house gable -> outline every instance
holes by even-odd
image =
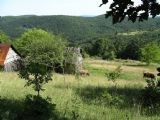
[[[12,45],[6,44],[0,44],[0,65],[4,70],[5,71],[14,71],[20,69],[21,65],[21,58],[20,54],[16,51]]]
[[[12,47],[10,47],[6,56],[4,63],[5,64],[12,62],[16,61],[14,60],[19,60],[20,58],[20,56],[14,51]]]

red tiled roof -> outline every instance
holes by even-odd
[[[3,66],[4,64],[4,62],[5,60],[10,47],[12,46],[8,44],[0,44],[0,65]]]

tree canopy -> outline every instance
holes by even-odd
[[[116,23],[123,21],[126,16],[127,16],[129,21],[130,19],[133,23],[134,22],[138,19],[140,21],[147,20],[149,17],[150,16],[153,18],[160,14],[160,4],[156,1],[158,0],[141,0],[141,4],[135,6],[135,0],[113,0],[113,1],[110,5],[110,11],[109,9],[106,13],[106,17],[107,17],[111,16],[113,21],[111,22]],[[102,0],[102,4],[99,6],[102,6],[104,4],[109,4],[110,0]]]

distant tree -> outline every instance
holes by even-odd
[[[114,51],[105,51],[105,53],[104,53],[102,58],[105,59],[109,60],[113,60],[117,57],[116,56]]]
[[[146,44],[143,48],[140,49],[140,57],[141,61],[146,62],[148,64],[150,64],[152,62],[159,62],[160,60],[160,47],[156,44],[158,43],[153,42],[151,43]]]
[[[105,59],[110,59],[111,58],[112,60],[112,57],[115,57],[114,50],[114,46],[111,42],[111,41],[105,38],[98,38],[95,42],[92,47],[92,55],[101,57]]]
[[[33,86],[35,91],[37,91],[39,97],[40,94],[40,91],[43,90],[43,85],[49,81],[52,80],[52,67],[53,67],[55,63],[62,63],[63,59],[63,53],[65,45],[63,41],[62,42],[62,38],[54,36],[47,32],[39,29],[31,29],[26,32],[20,37],[16,43],[18,50],[22,53],[24,57],[23,62],[24,65],[22,69],[20,70],[19,75],[22,78],[26,80],[27,80],[26,86],[34,85]]]
[[[104,53],[107,49],[108,43],[107,45],[107,40],[103,38],[98,38],[93,45],[92,50],[92,54],[97,56],[102,57]]]
[[[139,51],[140,49],[143,45],[141,41],[142,40],[130,40],[130,41],[127,45],[122,53],[122,56],[120,56],[124,59],[128,59],[137,60],[139,59]]]
[[[133,23],[134,22],[138,19],[140,21],[146,20],[150,17],[148,16],[152,16],[152,18],[153,18],[158,15],[160,14],[160,5],[157,1],[159,0],[140,0],[143,2],[139,5],[135,6],[135,0],[114,0],[110,5],[110,11],[109,9],[106,13],[106,17],[107,17],[111,16],[112,18],[113,23],[117,23],[123,21],[126,16],[127,16],[129,21],[130,19]],[[102,0],[102,4],[99,6],[101,6],[108,3],[109,5],[110,0]]]

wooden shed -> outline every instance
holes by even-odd
[[[3,70],[8,72],[12,71],[16,71],[16,70],[20,69],[20,63],[21,59],[20,55],[12,45],[6,44],[0,44],[0,65],[2,70],[3,68]]]

